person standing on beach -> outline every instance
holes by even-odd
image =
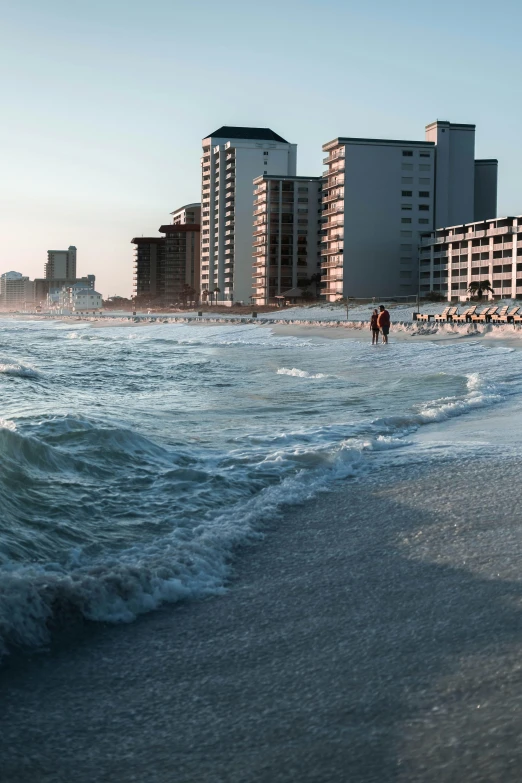
[[[377,309],[374,309],[370,321],[370,329],[372,333],[372,345],[377,344],[379,336],[378,315],[379,315]]]
[[[382,340],[383,344],[388,344],[388,337],[390,326],[390,315],[383,305],[380,305],[379,310],[378,319],[377,323],[379,328],[382,333]]]

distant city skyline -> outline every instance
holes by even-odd
[[[133,250],[129,240],[139,232],[153,237],[175,207],[200,200],[201,138],[222,124],[266,127],[297,144],[297,175],[321,175],[324,143],[339,136],[418,138],[427,118],[477,123],[476,157],[499,159],[498,216],[517,215],[522,211],[522,157],[518,136],[520,109],[513,97],[520,58],[517,35],[522,10],[516,3],[501,1],[494,9],[508,20],[501,40],[491,36],[490,9],[471,2],[437,4],[437,12],[401,0],[393,5],[378,0],[369,7],[342,1],[276,3],[270,0],[258,7],[232,0],[225,16],[221,7],[199,0],[185,6],[154,0],[146,6],[133,0],[108,4],[96,0],[80,8],[58,0],[42,5],[33,0],[5,6],[0,34],[0,67],[3,71],[3,109],[8,120],[0,129],[4,160],[2,165],[0,273],[15,270],[32,278],[41,276],[48,248],[77,246],[83,269],[97,275],[97,288],[106,296],[132,294]],[[263,60],[262,76],[252,37],[257,34],[270,37],[271,55]],[[336,46],[324,44],[329,29],[335,31]],[[227,92],[215,87],[226,82]]]

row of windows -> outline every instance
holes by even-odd
[[[422,172],[426,172],[431,171],[431,164],[419,164],[418,169]],[[400,166],[403,171],[413,171],[414,169],[414,164],[404,163]]]
[[[429,225],[430,221],[426,218],[419,218],[417,222],[421,225]],[[411,224],[412,222],[412,218],[401,218],[401,223],[404,224]]]
[[[412,157],[413,155],[413,151],[409,150],[403,150],[402,152],[402,156],[405,157]],[[429,152],[419,152],[419,157],[427,158],[431,157]]]
[[[419,191],[418,193],[418,197],[421,198],[429,198],[430,196],[430,192],[428,191]],[[413,192],[410,190],[402,190],[402,197],[413,197]]]
[[[401,206],[401,210],[404,211],[412,211],[414,205],[410,204],[402,204]],[[418,207],[419,211],[429,211],[430,207],[429,205],[425,204],[419,204]]]

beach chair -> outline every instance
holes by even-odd
[[[512,322],[514,317],[519,317],[518,312],[520,308],[517,306],[510,309],[502,321],[507,323]],[[522,314],[520,314],[520,317],[522,317]]]
[[[473,321],[479,323],[489,323],[493,315],[495,315],[498,309],[498,306],[494,306],[485,309],[487,310],[481,312],[477,318],[472,318]]]
[[[463,323],[470,322],[472,317],[475,313],[477,306],[475,305],[470,307],[469,307],[462,313],[458,315],[453,316],[452,322]]]
[[[434,317],[435,321],[446,321],[450,309],[450,305],[444,308],[444,309],[440,314],[436,314]]]
[[[501,308],[499,312],[493,315],[491,319],[491,322],[495,323],[499,322],[503,322],[503,318],[506,316],[509,309],[509,305],[506,305]]]
[[[435,321],[441,322],[444,321],[450,321],[457,312],[459,307],[447,307],[439,314],[435,316]]]
[[[518,324],[522,323],[522,313],[514,313],[511,317],[511,322],[514,324]]]
[[[416,313],[415,316],[415,320],[418,321],[425,322],[429,322],[429,320],[434,317],[433,316],[432,314],[426,314]]]
[[[476,322],[484,316],[486,316],[489,311],[491,308],[488,306],[481,311],[477,313],[477,312],[471,316],[471,320],[472,322]]]

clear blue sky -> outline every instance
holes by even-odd
[[[132,288],[132,236],[156,234],[159,225],[170,220],[168,212],[185,203],[199,200],[201,138],[224,124],[267,126],[298,146],[298,174],[315,175],[321,173],[321,144],[339,135],[423,139],[425,123],[438,119],[477,124],[476,156],[499,158],[499,214],[522,214],[522,167],[520,77],[522,4],[503,0],[495,3],[441,0],[436,3],[377,0],[367,3],[338,0],[281,0],[210,2],[206,0],[88,0],[0,0],[1,121],[0,126],[0,273],[11,269],[42,277],[47,250],[78,246],[79,274],[96,273],[101,293],[129,295]]]

